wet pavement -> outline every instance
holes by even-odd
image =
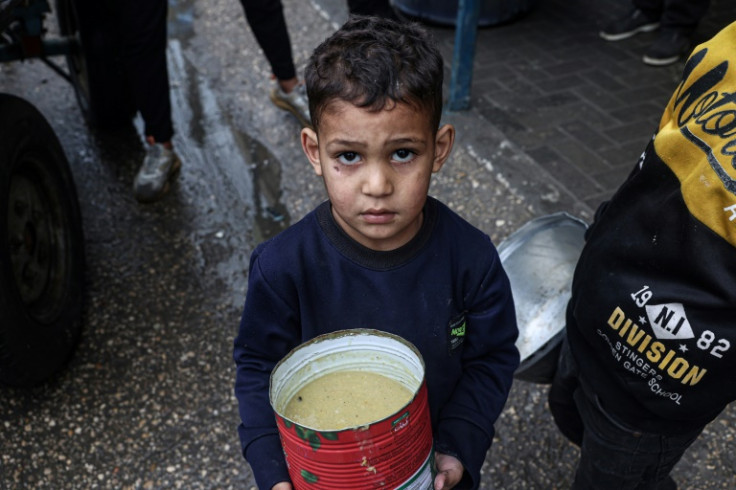
[[[45,385],[31,390],[0,389],[0,489],[31,488],[203,488],[208,489],[253,488],[252,474],[239,453],[231,348],[245,293],[249,255],[255,245],[299,219],[325,197],[322,185],[301,153],[298,122],[268,101],[269,68],[248,28],[239,2],[228,0],[172,1],[169,60],[176,134],[174,143],[183,160],[183,169],[169,195],[159,203],[141,206],[132,198],[131,185],[144,151],[136,127],[111,133],[89,132],[82,120],[70,86],[38,61],[0,66],[0,90],[23,96],[38,106],[58,133],[73,169],[83,213],[87,259],[85,323],[81,343],[67,369]],[[499,242],[531,218],[563,209],[588,221],[597,202],[610,193],[629,159],[605,160],[601,172],[580,177],[579,162],[628,150],[632,164],[649,135],[637,134],[657,121],[660,103],[629,103],[628,111],[644,122],[633,126],[630,139],[598,138],[579,129],[593,116],[618,128],[613,134],[624,135],[624,122],[614,123],[612,107],[587,105],[591,79],[601,84],[603,64],[584,59],[601,76],[588,72],[548,78],[548,95],[526,105],[508,95],[514,87],[530,86],[545,71],[538,57],[547,36],[560,35],[560,23],[568,30],[567,46],[580,57],[591,54],[580,46],[595,45],[595,7],[612,15],[614,2],[566,2],[550,0],[516,23],[480,31],[472,110],[445,115],[459,130],[454,155],[433,183],[431,192]],[[497,438],[485,462],[482,488],[517,489],[569,489],[578,451],[558,433],[545,406],[546,386],[518,381],[497,427]],[[686,489],[736,488],[736,461],[732,451],[736,414],[732,406],[706,430],[673,473]],[[284,0],[297,65],[302,67],[312,49],[348,15],[341,0]],[[652,81],[652,99],[661,102],[662,93],[675,83],[676,67],[634,75]],[[638,63],[636,42],[615,49],[621,70]],[[447,57],[451,56],[452,30],[433,26]],[[503,39],[518,49],[527,46],[526,58],[503,59]],[[563,14],[577,4],[576,35]],[[564,116],[577,109],[586,116],[576,122]],[[714,8],[722,15],[724,3],[713,0]],[[542,125],[557,118],[561,126]],[[551,91],[553,78],[561,89]]]

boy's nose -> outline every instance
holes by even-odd
[[[362,190],[364,194],[374,196],[381,196],[390,194],[393,190],[393,184],[390,175],[390,170],[386,168],[384,164],[374,164],[367,167]]]

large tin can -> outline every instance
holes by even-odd
[[[431,489],[434,475],[434,456],[431,425],[422,356],[413,345],[400,337],[381,331],[366,329],[340,330],[314,338],[291,351],[273,370],[270,381],[270,401],[275,413],[279,432],[294,488],[298,489]],[[302,386],[313,379],[341,370],[350,371],[363,370],[383,375],[400,383],[410,390],[413,395],[411,401],[392,415],[359,427],[337,427],[327,430],[301,425],[283,415],[285,407]]]

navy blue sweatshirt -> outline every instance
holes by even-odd
[[[515,343],[518,332],[509,282],[491,239],[431,196],[425,204],[422,228],[410,242],[396,250],[384,252],[367,249],[346,235],[333,220],[329,202],[325,202],[287,230],[257,247],[251,257],[248,287],[239,333],[234,341],[234,358],[237,369],[235,388],[241,419],[239,430],[243,455],[251,466],[259,488],[266,489],[289,478],[269,398],[269,376],[275,364],[296,346],[318,335],[344,329],[367,328],[395,333],[414,344],[424,357],[435,450],[455,456],[464,464],[466,470],[459,488],[478,488],[480,470],[494,435],[494,424],[505,404],[519,358]]]
[[[736,398],[736,176],[736,22],[713,39],[694,50],[685,67],[683,79],[668,104],[655,137],[630,177],[602,210],[588,233],[588,239],[576,268],[568,317],[568,334],[572,354],[581,366],[581,381],[600,398],[604,407],[635,428],[656,433],[675,434],[703,427]]]

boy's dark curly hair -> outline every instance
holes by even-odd
[[[442,113],[443,66],[442,56],[428,33],[418,23],[401,23],[383,18],[360,16],[354,16],[314,50],[305,71],[305,78],[312,124],[317,129],[322,115],[330,103],[337,99],[349,102],[359,107],[380,110],[393,103],[405,103],[426,111],[434,130],[438,129]]]

